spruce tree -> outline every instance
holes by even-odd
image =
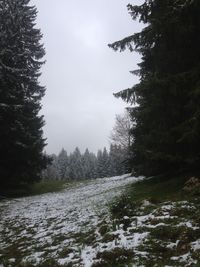
[[[84,173],[82,157],[81,153],[78,147],[76,147],[73,153],[70,154],[69,159],[69,178],[72,179],[83,179],[84,177]]]
[[[141,32],[136,33],[110,45],[113,49],[122,51],[127,49],[141,53],[141,62],[138,70],[132,72],[140,76],[140,82],[131,88],[121,91],[115,95],[122,98],[129,103],[136,105],[132,108],[131,114],[135,125],[132,130],[133,139],[132,152],[132,164],[136,174],[141,175],[155,175],[169,171],[181,170],[185,169],[190,170],[199,170],[200,162],[200,69],[200,2],[197,0],[190,1],[186,0],[179,0],[175,1],[171,0],[146,0],[142,5],[138,6],[128,5],[129,12],[134,20],[139,19],[145,26]]]
[[[49,157],[51,158],[51,162],[49,163],[44,171],[42,171],[42,179],[47,180],[61,180],[60,171],[60,169],[58,163],[58,157],[54,154],[53,154]]]
[[[43,116],[39,115],[41,107],[40,101],[44,94],[45,88],[41,86],[38,81],[40,74],[40,69],[43,63],[42,59],[45,54],[44,46],[40,43],[42,36],[40,30],[35,27],[35,23],[37,12],[35,7],[29,5],[29,0],[4,0],[0,2],[0,33],[1,37],[0,48],[0,149],[1,153],[0,158],[0,168],[1,190],[5,187],[18,186],[36,181],[40,178],[41,170],[46,166],[47,158],[43,153],[43,149],[45,145],[42,128],[44,124]]]
[[[95,154],[91,153],[88,149],[86,149],[84,154],[82,156],[82,164],[83,174],[83,178],[89,179],[96,178],[96,158]]]
[[[95,154],[91,152],[90,153],[90,169],[91,167],[90,172],[91,179],[92,178],[98,178],[97,167],[97,158]]]
[[[98,150],[97,155],[97,174],[98,178],[103,178],[104,176],[104,168],[103,155],[102,150]]]
[[[107,151],[106,147],[104,147],[102,155],[102,166],[103,164],[102,175],[104,177],[108,177],[109,175],[109,167],[110,163],[109,159],[109,155]]]
[[[59,171],[59,176],[61,180],[64,180],[69,178],[69,165],[67,152],[62,147],[62,149],[59,154],[57,158],[57,162]]]
[[[82,162],[83,174],[83,178],[91,178],[91,173],[90,158],[90,153],[88,149],[86,149],[84,154],[82,156]]]

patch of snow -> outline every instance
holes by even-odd
[[[198,227],[194,227],[191,222],[187,221],[188,222],[182,222],[177,225],[177,227],[186,226],[188,228],[192,228],[193,230],[197,230],[200,228]]]
[[[176,248],[178,244],[180,241],[180,240],[175,241],[177,242],[171,242],[165,246],[168,247],[166,248],[172,249]]]
[[[36,252],[32,254],[32,255],[24,257],[23,262],[26,263],[28,262],[29,263],[39,264],[41,262],[42,258],[42,255],[46,252]]]
[[[189,251],[188,253],[178,256],[171,257],[171,260],[175,261],[179,261],[181,263],[187,263],[187,266],[190,266],[190,264],[197,264],[197,260],[192,259]]]
[[[22,198],[18,199],[11,199],[0,202],[1,217],[0,224],[0,236],[1,244],[0,253],[3,254],[12,245],[16,245],[19,251],[27,255],[22,261],[28,262],[33,261],[39,264],[44,259],[43,253],[48,252],[48,257],[51,257],[62,263],[68,260],[72,260],[72,256],[83,260],[87,267],[96,253],[91,247],[82,248],[76,237],[79,233],[82,235],[87,233],[92,230],[96,233],[97,225],[104,220],[109,222],[109,212],[107,204],[115,197],[121,194],[129,184],[143,179],[143,177],[133,178],[130,174],[121,176],[108,178],[99,178],[86,183],[82,182],[70,188],[66,188],[62,192],[56,193],[50,193],[42,195]],[[72,247],[74,255],[70,254],[65,258],[60,257],[58,253],[67,246]],[[115,241],[106,244],[110,250],[116,246]],[[75,259],[72,266],[81,266],[80,263],[75,263]],[[103,244],[99,244],[99,250],[103,249]],[[123,243],[123,234],[119,242]],[[23,238],[23,242],[19,241]]]
[[[93,260],[96,256],[96,250],[90,246],[86,246],[82,251],[81,253],[81,257],[83,264],[84,267],[91,267],[93,263]]]
[[[150,201],[146,200],[144,200],[142,204],[143,207],[147,207],[147,206],[151,205]]]
[[[197,241],[191,243],[191,247],[192,247],[194,251],[199,250],[200,250],[200,238],[199,240],[195,240]]]
[[[70,263],[76,261],[76,258],[74,261],[73,257],[74,259],[74,253],[71,253],[67,256],[69,257],[63,258],[58,259],[58,264],[63,265],[69,264]]]

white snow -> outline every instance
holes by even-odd
[[[115,197],[119,195],[126,190],[128,184],[141,180],[142,177],[137,178],[124,175],[123,176],[98,179],[85,182],[83,181],[74,184],[60,192],[25,198],[0,201],[0,257],[8,254],[9,246],[17,246],[18,252],[23,254],[22,263],[34,265],[42,263],[46,258],[54,259],[62,266],[70,264],[75,267],[91,267],[93,263],[100,261],[97,254],[115,250],[116,248],[133,251],[136,259],[141,257],[147,260],[151,257],[150,252],[145,251],[144,247],[151,236],[152,228],[163,227],[180,227],[184,226],[193,230],[199,229],[193,220],[171,216],[173,209],[187,209],[191,208],[190,203],[186,201],[162,203],[156,206],[145,200],[141,203],[141,208],[147,206],[151,205],[151,212],[148,214],[140,212],[140,206],[135,216],[125,215],[116,223],[115,218],[112,222],[107,204]],[[196,264],[196,260],[192,258],[191,252],[180,255],[171,257],[169,264],[178,262],[182,264]],[[190,243],[191,251],[195,251],[200,250],[200,238],[195,241]],[[177,248],[179,240],[164,243],[167,248],[172,250]],[[102,225],[110,227],[108,234],[108,239],[104,239],[106,235],[102,235],[100,229]],[[8,261],[11,265],[16,263],[15,255],[10,255]],[[175,220],[176,225],[171,225],[169,220]],[[91,241],[87,243],[86,241],[91,237]],[[137,264],[132,266],[143,267]],[[0,261],[0,267],[4,267]],[[168,264],[164,267],[170,267]]]
[[[129,175],[125,175],[117,177],[97,179],[86,183],[82,182],[78,183],[70,188],[66,188],[62,192],[56,193],[52,193],[31,197],[27,197],[19,199],[8,200],[0,202],[0,212],[1,216],[0,225],[0,253],[2,254],[12,245],[17,245],[19,251],[25,254],[23,261],[28,262],[32,261],[39,263],[43,258],[43,253],[48,252],[48,257],[54,258],[61,264],[74,261],[74,266],[91,266],[92,259],[96,254],[98,249],[102,249],[103,244],[100,244],[95,250],[89,246],[83,247],[76,239],[75,235],[79,234],[83,235],[92,230],[96,231],[97,225],[102,221],[109,221],[109,213],[107,205],[114,197],[122,193],[128,184],[143,179],[142,177],[136,178]],[[123,246],[131,242],[139,243],[139,236],[134,236],[132,241],[128,241],[121,231],[121,234],[118,245]],[[72,248],[72,252],[65,257],[59,256],[59,252],[66,247]],[[106,244],[111,248],[115,246],[115,243]],[[78,258],[82,259],[82,263],[75,263]],[[11,256],[12,260],[15,258],[15,254]]]
[[[177,223],[177,227],[184,226],[188,228],[192,228],[193,230],[197,230],[200,228],[198,227],[193,226],[191,222],[187,221],[186,222],[182,222],[178,224]]]
[[[194,251],[199,250],[200,250],[200,239],[196,241],[191,243],[191,247],[192,247]]]
[[[143,207],[147,207],[147,206],[151,205],[150,201],[146,200],[144,200],[142,204]]]

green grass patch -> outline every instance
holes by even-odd
[[[0,194],[0,200],[2,194],[2,199],[7,198],[20,197],[38,195],[53,192],[57,192],[62,190],[62,189],[70,184],[65,181],[51,180],[45,180],[47,181],[42,181],[32,184],[28,185],[24,185],[20,187],[10,188],[6,189],[3,193]]]
[[[149,178],[139,182],[133,184],[128,188],[126,193],[118,198],[112,203],[110,208],[112,213],[115,217],[120,218],[125,215],[130,216],[137,216],[140,211],[139,208],[144,200],[148,200],[153,205],[147,205],[143,210],[143,214],[148,213],[158,204],[167,201],[178,201],[188,199],[189,196],[185,195],[182,190],[183,187],[188,178],[188,176],[163,177],[155,177]]]
[[[134,200],[141,201],[145,199],[146,199],[154,203],[162,202],[167,201],[176,201],[184,199],[184,195],[182,191],[184,184],[188,178],[188,176],[179,176],[173,177],[155,177],[148,179],[142,181],[132,185],[132,186],[130,190],[131,199]]]
[[[65,184],[66,186],[66,181],[60,181],[54,180],[50,181],[51,180],[47,181],[42,181],[38,183],[36,183],[30,186],[28,194],[31,195],[37,195],[46,193],[55,192],[61,191],[64,187]]]

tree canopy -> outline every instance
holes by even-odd
[[[120,97],[133,105],[131,112],[132,119],[135,123],[131,131],[133,136],[132,155],[132,164],[134,172],[139,175],[156,175],[164,172],[184,169],[191,170],[199,169],[200,163],[200,55],[200,2],[197,0],[147,0],[141,5],[128,5],[128,10],[133,20],[137,19],[144,24],[143,30],[114,43],[109,46],[115,50],[123,51],[126,49],[140,53],[141,57],[141,61],[138,65],[139,69],[131,72],[140,76],[140,82],[132,87],[121,91],[116,94],[116,97]]]
[[[44,124],[43,116],[38,114],[41,108],[40,99],[44,96],[45,88],[40,85],[38,79],[40,75],[40,69],[43,63],[42,59],[45,54],[45,50],[41,42],[42,34],[35,26],[37,11],[35,7],[29,5],[29,0],[5,0],[0,2],[0,33],[1,37],[0,48],[0,149],[1,153],[0,158],[0,169],[1,189],[5,187],[16,186],[33,182],[39,179],[41,171],[46,165],[47,159],[43,153],[43,149],[45,145],[42,128]]]

